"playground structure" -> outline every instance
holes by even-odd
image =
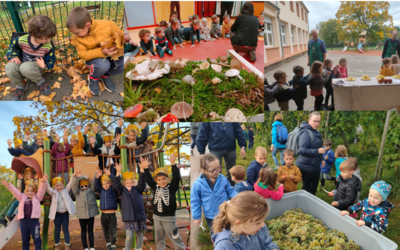
[[[41,179],[46,173],[49,177],[50,186],[52,177],[57,175],[57,168],[55,168],[56,172],[53,172],[53,162],[62,161],[62,176],[64,176],[64,160],[67,159],[68,163],[68,174],[72,167],[76,171],[81,171],[89,177],[90,184],[94,181],[95,171],[99,164],[98,157],[102,157],[103,167],[105,163],[105,158],[112,158],[120,161],[122,168],[122,173],[127,171],[136,172],[137,168],[137,164],[136,159],[140,159],[140,157],[148,157],[153,166],[149,166],[151,172],[160,167],[164,167],[164,158],[163,154],[170,123],[165,123],[165,129],[162,141],[157,143],[157,148],[153,149],[151,146],[153,141],[149,140],[145,143],[144,149],[141,154],[136,155],[134,150],[140,147],[133,148],[126,147],[126,135],[121,134],[120,141],[120,146],[121,154],[117,156],[87,154],[73,155],[57,159],[51,159],[50,141],[46,138],[44,142],[44,150],[39,148],[37,152],[31,156],[22,156],[13,158],[11,169],[15,171],[14,176],[14,184],[16,187],[17,179],[17,174],[22,174],[25,167],[28,166],[33,168]],[[44,207],[44,216],[42,238],[42,250],[49,249],[48,243],[49,213],[52,197],[46,193],[41,203]],[[16,216],[5,228],[0,225],[0,249],[4,247],[7,243],[19,229],[19,221]],[[151,203],[153,196],[149,195],[149,191],[146,187],[145,195],[143,195],[143,201],[147,220],[147,224],[152,228],[148,228],[148,232],[152,230],[153,236],[155,240],[155,232],[153,229],[153,213]],[[190,215],[190,208],[184,184],[180,178],[181,186],[177,193],[178,198],[177,203],[177,210],[184,209],[188,210]],[[16,199],[13,198],[0,215],[5,215],[11,205]],[[136,238],[134,234],[132,248],[136,247]],[[180,195],[182,191],[184,193],[185,201],[182,201]],[[179,227],[184,228],[189,227],[189,221],[186,225]],[[95,196],[99,199],[97,191]],[[188,237],[187,244],[189,243],[190,237]],[[69,161],[74,159],[73,164]],[[179,146],[178,148],[178,156],[179,154]],[[76,198],[72,195],[72,199]]]
[[[366,37],[367,32],[365,31],[363,31],[363,32],[359,34],[359,43],[357,47],[357,48],[360,53],[364,53],[364,51],[367,51],[368,46],[367,42]],[[361,48],[364,46],[364,49]]]

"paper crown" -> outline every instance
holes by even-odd
[[[95,134],[93,133],[89,133],[87,134],[88,138],[93,137],[95,137]]]
[[[14,147],[18,147],[18,146],[22,145],[22,140],[20,139],[16,139],[18,140],[14,140]]]
[[[136,173],[132,172],[128,172],[128,171],[124,173],[123,174],[123,179],[126,180],[136,180],[137,178]]]
[[[77,139],[77,135],[73,134],[71,136],[71,141],[73,139]]]
[[[34,173],[34,169],[30,167],[26,167],[24,170],[24,174],[27,174],[29,172]]]
[[[89,181],[88,176],[84,175],[80,177],[79,182],[80,185],[88,185],[89,183]]]
[[[159,174],[164,174],[168,176],[169,176],[169,173],[168,168],[164,167],[160,168],[157,168],[154,172],[154,176],[157,176]]]
[[[25,183],[25,185],[36,185],[35,180],[33,179],[29,179],[31,180],[26,180]]]
[[[52,183],[54,187],[56,183],[59,183],[64,184],[62,178],[60,177],[56,177],[52,179]]]
[[[45,137],[45,136],[44,132],[38,132],[37,135],[37,139],[41,139],[39,138],[44,139]]]
[[[102,181],[100,182],[106,181],[111,182],[111,180],[107,174],[104,174],[102,175],[100,180]]]
[[[130,124],[126,127],[125,132],[125,134],[129,134],[129,131],[134,130],[136,132],[137,132],[136,129],[135,125],[134,124]]]
[[[113,140],[113,136],[109,134],[105,136],[104,135],[103,140],[105,142],[109,142]]]

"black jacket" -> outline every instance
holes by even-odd
[[[338,183],[336,189],[335,201],[339,202],[338,210],[348,210],[349,206],[352,206],[357,196],[357,192],[362,190],[361,189],[361,183],[360,179],[356,176],[353,175],[352,178],[348,179],[344,179],[340,174],[337,179]]]
[[[246,46],[257,47],[258,40],[258,36],[259,32],[258,33],[259,22],[258,18],[256,16],[247,14],[240,14],[236,19],[234,24],[232,25],[231,30],[234,34],[231,38],[231,44],[234,45]]]
[[[299,154],[296,160],[296,166],[306,171],[320,171],[320,166],[323,159],[323,155],[318,153],[318,148],[322,148],[323,144],[322,137],[319,131],[312,128],[307,122],[303,121],[300,127],[301,129],[299,132],[298,138]],[[307,129],[313,132],[313,139],[312,143],[308,131],[307,133]]]

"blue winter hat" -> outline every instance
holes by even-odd
[[[387,183],[384,181],[376,181],[371,187],[371,189],[373,189],[377,191],[382,197],[384,201],[386,200],[390,193],[391,189],[391,185]]]

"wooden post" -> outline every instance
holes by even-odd
[[[382,161],[384,148],[385,146],[387,134],[389,127],[391,112],[392,111],[387,111],[387,115],[386,117],[384,129],[381,141],[380,149],[378,158],[377,165],[375,173],[375,181],[378,181],[381,177],[383,167],[381,163]]]
[[[50,197],[46,191],[46,193],[44,197],[44,218],[42,236],[42,248],[43,250],[47,250],[48,248],[48,235],[49,221]],[[44,143],[44,158],[43,175],[46,174],[48,175],[49,181],[51,181],[50,164],[51,163],[50,158],[50,142],[48,138],[45,138]],[[41,182],[39,185],[43,185]]]

